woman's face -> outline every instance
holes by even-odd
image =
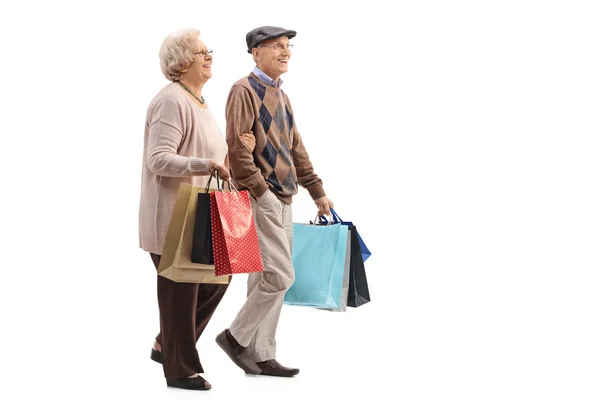
[[[212,54],[208,54],[208,50],[206,46],[203,42],[196,38],[195,44],[193,47],[194,58],[193,62],[188,70],[188,74],[193,74],[193,77],[204,82],[209,80],[212,76],[212,72],[211,68],[212,62]]]

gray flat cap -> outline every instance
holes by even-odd
[[[257,47],[262,41],[279,37],[286,36],[290,39],[296,36],[296,31],[283,29],[283,28],[272,26],[261,26],[263,27],[256,28],[251,31],[247,33],[246,38],[248,49],[248,53],[252,53],[252,48]]]

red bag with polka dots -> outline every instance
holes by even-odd
[[[216,276],[260,272],[264,270],[255,223],[247,190],[235,191],[215,191],[210,193],[214,262]]]

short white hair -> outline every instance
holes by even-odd
[[[159,56],[161,69],[164,75],[168,80],[173,81],[180,79],[190,66],[194,60],[193,56],[195,40],[200,37],[200,31],[196,29],[185,29],[169,34],[164,40],[159,52]]]

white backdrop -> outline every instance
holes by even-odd
[[[296,2],[156,1],[5,2],[0,13],[2,174],[1,212],[2,254],[1,392],[6,399],[58,396],[62,398],[188,398],[192,397],[262,399],[276,396],[292,399],[596,399],[600,396],[599,251],[599,142],[600,70],[598,9],[594,1],[447,1],[373,2],[313,1]],[[299,31],[284,88],[292,100],[297,122],[318,173],[342,218],[354,221],[374,255],[366,263],[372,302],[342,314],[285,306],[278,334],[278,360],[302,370],[294,380],[245,377],[214,344],[214,337],[230,323],[245,297],[245,277],[237,275],[198,345],[212,391],[200,395],[166,388],[161,367],[148,359],[158,322],[154,268],[148,255],[138,249],[137,222],[144,120],[147,104],[166,82],[160,73],[157,54],[164,35],[185,27],[197,27],[214,54],[213,76],[203,93],[224,132],[224,104],[231,84],[254,67],[245,49],[245,32],[266,23]],[[311,220],[317,211],[304,189],[292,206],[296,223]]]

